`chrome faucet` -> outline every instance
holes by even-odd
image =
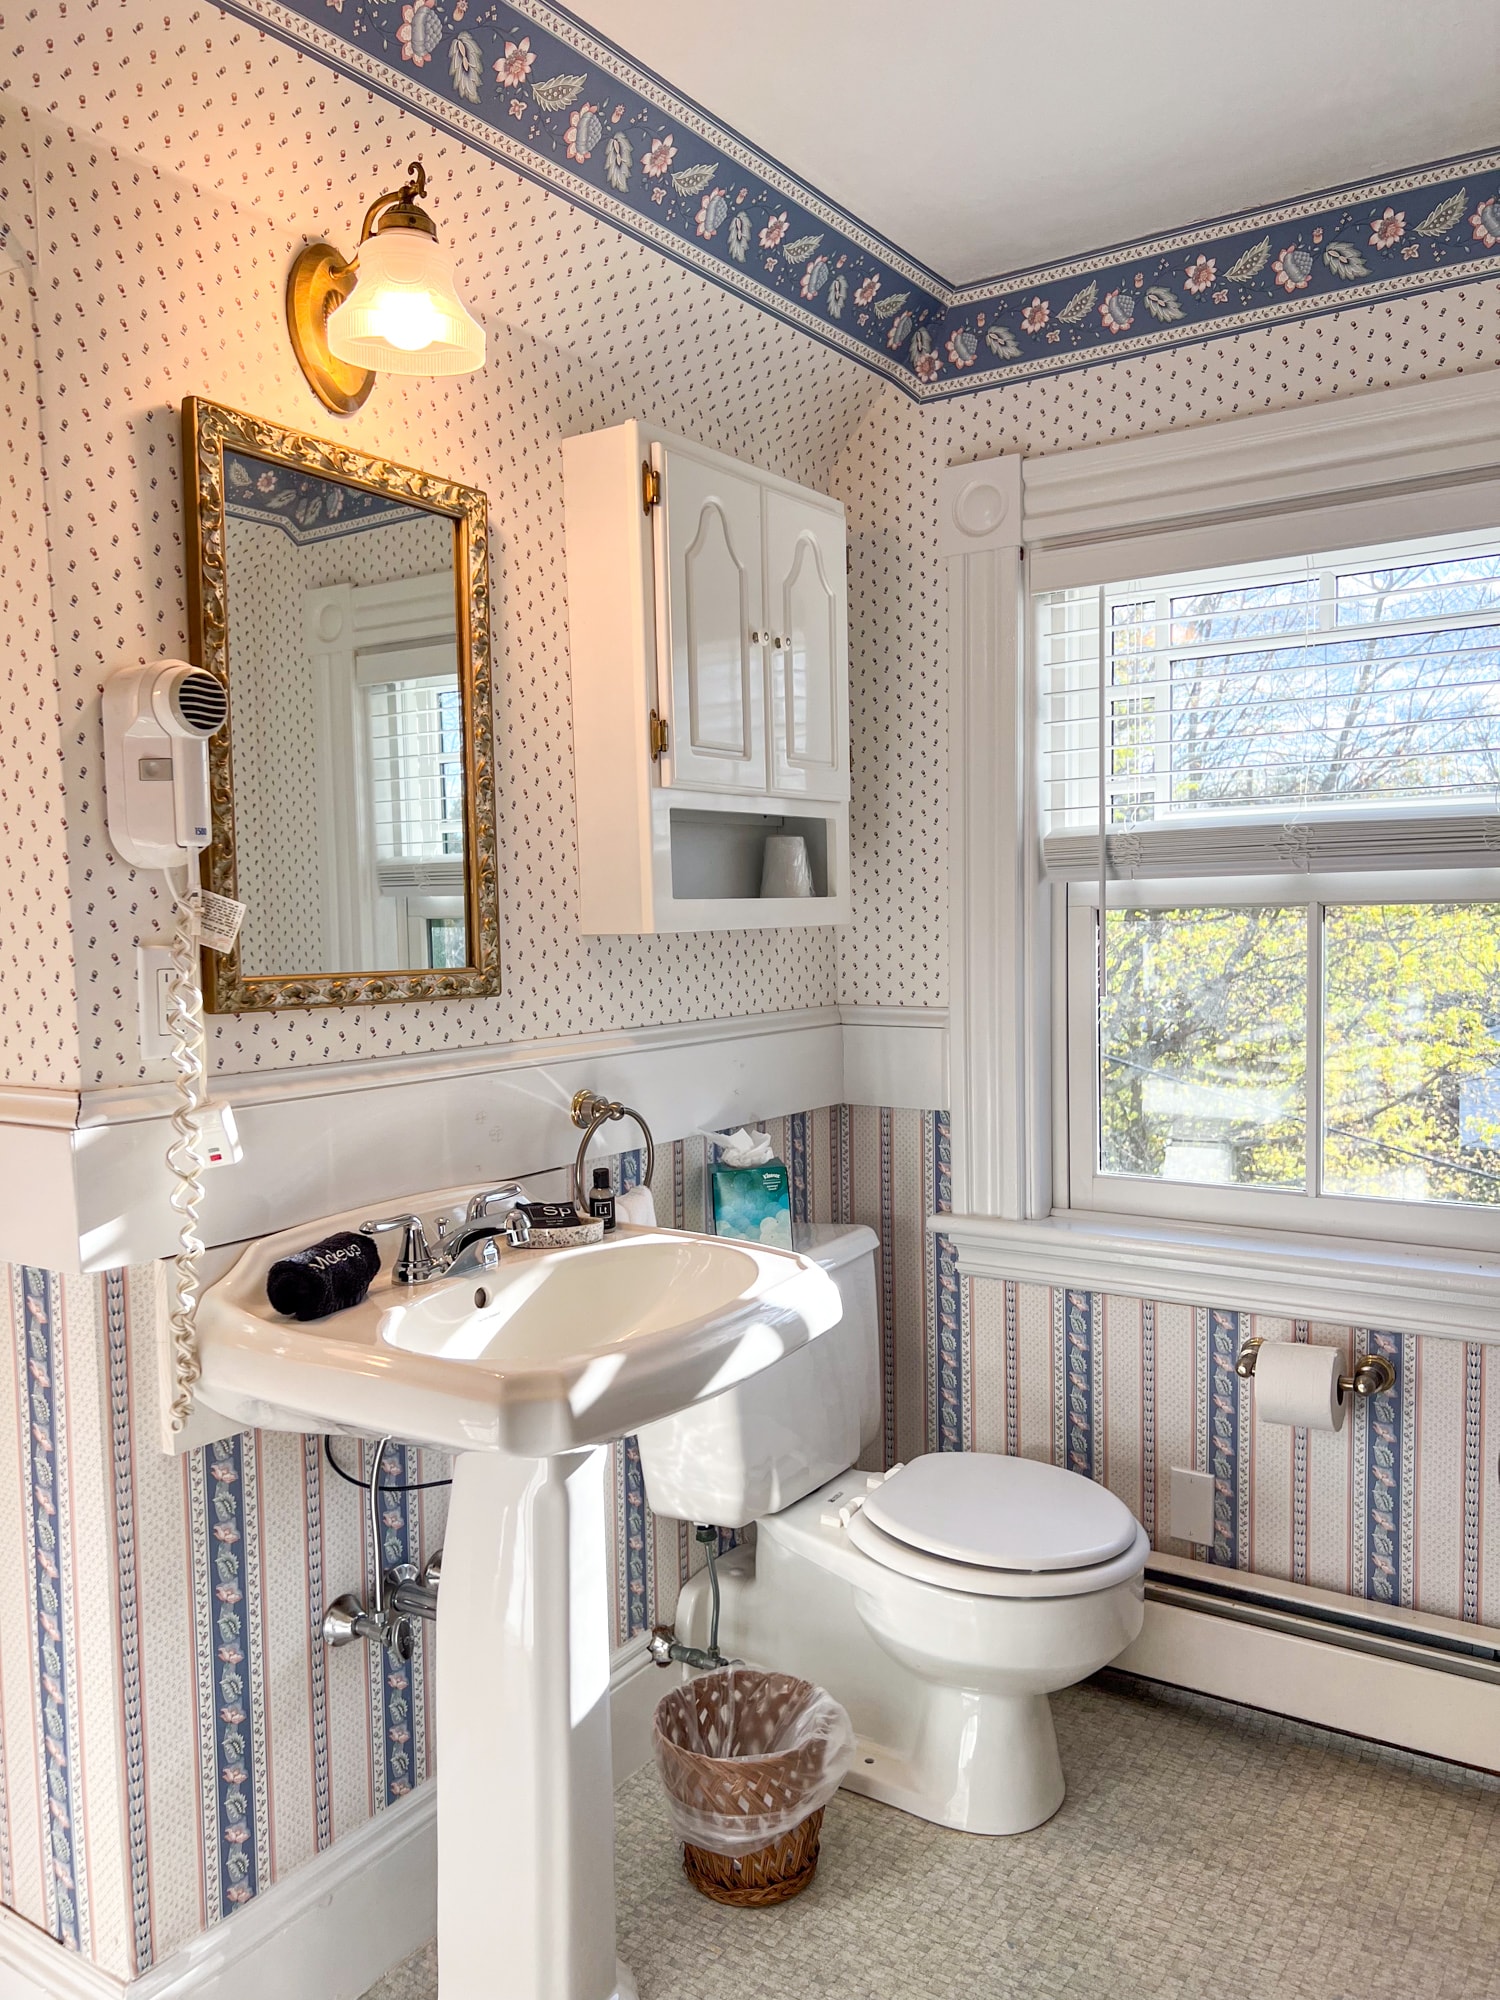
[[[397,1285],[420,1284],[445,1275],[460,1275],[471,1269],[492,1268],[499,1261],[494,1239],[502,1233],[512,1248],[524,1247],[530,1242],[531,1224],[524,1205],[528,1198],[520,1182],[477,1191],[469,1201],[464,1222],[450,1239],[444,1219],[437,1223],[438,1244],[434,1247],[429,1241],[421,1217],[411,1213],[361,1223],[360,1232],[371,1236],[399,1228],[405,1231],[390,1275]],[[506,1204],[503,1220],[491,1220],[490,1208],[502,1202]]]
[[[361,1233],[373,1236],[399,1227],[405,1232],[392,1269],[393,1281],[398,1284],[416,1284],[426,1282],[446,1269],[449,1258],[441,1254],[435,1257],[428,1242],[422,1220],[415,1213],[365,1222],[360,1225]]]
[[[469,1201],[465,1227],[484,1222],[492,1206],[503,1201],[506,1205],[504,1225],[508,1239],[515,1245],[528,1243],[530,1235],[530,1221],[523,1209],[528,1197],[520,1183],[511,1183],[502,1186],[477,1192]]]

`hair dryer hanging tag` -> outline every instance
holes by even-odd
[[[201,944],[222,954],[233,948],[246,912],[246,905],[213,892],[194,887],[185,899],[194,916],[198,938]]]

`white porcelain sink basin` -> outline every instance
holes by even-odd
[[[620,1229],[602,1244],[557,1250],[503,1250],[498,1269],[418,1286],[394,1285],[387,1265],[362,1304],[315,1323],[283,1319],[266,1302],[265,1275],[279,1256],[358,1222],[358,1217],[334,1217],[257,1243],[202,1298],[198,1312],[202,1397],[225,1415],[260,1429],[396,1435],[451,1450],[499,1450],[537,1458],[616,1438],[759,1371],[835,1324],[841,1307],[827,1273],[790,1253],[682,1232]],[[428,1215],[451,1205],[452,1196],[418,1197],[414,1211]]]
[[[443,1777],[438,1796],[438,1948],[440,2000],[633,2000],[636,1988],[615,1957],[604,1443],[754,1375],[838,1322],[841,1298],[828,1273],[790,1253],[676,1231],[620,1229],[603,1243],[568,1249],[501,1249],[498,1266],[414,1287],[391,1282],[389,1235],[382,1272],[361,1305],[309,1324],[281,1318],[266,1301],[266,1275],[277,1258],[361,1221],[357,1214],[331,1218],[255,1243],[201,1299],[197,1317],[203,1399],[228,1418],[259,1429],[393,1435],[455,1452],[438,1607],[436,1694]],[[463,1216],[463,1194],[450,1190],[405,1205],[425,1219]]]

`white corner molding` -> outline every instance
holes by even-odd
[[[948,1011],[943,1008],[905,1008],[882,1006],[842,1006],[844,1084],[842,1102],[852,1105],[933,1111],[949,1109]]]
[[[952,1243],[962,1275],[1109,1293],[1500,1345],[1500,1249],[1491,1255],[1282,1232],[1181,1225],[1145,1218],[1058,1211],[1043,1219],[1017,1220],[970,1214],[932,1216],[928,1227]]]
[[[1034,1050],[1044,1015],[1035,1012],[1031,963],[1020,946],[1034,923],[1035,807],[1024,676],[1022,552],[1022,460],[1012,455],[948,468],[939,477],[939,548],[947,567],[950,643],[950,833],[951,849],[950,1094],[954,1205],[999,1214],[1031,1213],[1046,1154],[1037,1144]]]

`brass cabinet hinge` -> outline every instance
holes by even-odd
[[[654,707],[650,712],[648,734],[651,758],[653,762],[659,761],[668,749],[669,739],[669,725]]]
[[[642,476],[642,497],[643,511],[648,514],[661,502],[661,474],[647,461],[643,461],[641,470]]]

